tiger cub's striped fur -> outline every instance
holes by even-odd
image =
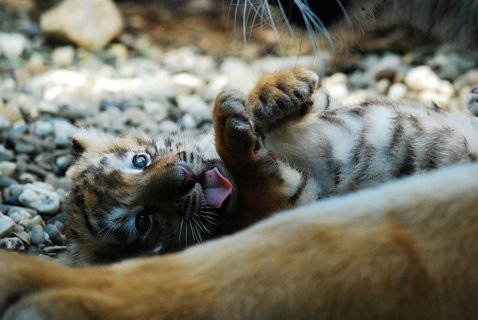
[[[318,190],[314,180],[307,180],[306,175],[271,157],[270,152],[259,145],[248,119],[244,117],[244,98],[234,91],[219,97],[214,112],[217,148],[224,156],[222,161],[215,150],[211,133],[200,137],[184,136],[151,137],[143,133],[135,132],[125,137],[115,137],[92,130],[83,131],[76,135],[73,141],[75,160],[72,170],[72,190],[67,199],[67,228],[71,242],[68,254],[63,257],[63,262],[70,265],[102,264],[130,257],[168,253],[176,251],[207,239],[236,231],[279,210],[304,204],[316,197]]]
[[[317,181],[322,191],[322,196],[329,196],[368,187],[403,176],[444,166],[453,163],[477,161],[478,155],[478,118],[464,113],[445,112],[433,104],[429,106],[415,106],[401,103],[383,102],[368,103],[343,107],[322,92],[317,92],[314,97],[311,93],[310,86],[318,81],[314,73],[301,69],[296,69],[291,71],[282,71],[263,77],[249,97],[249,109],[256,128],[262,133],[263,141],[268,149],[274,152],[279,158],[297,168],[308,170]],[[478,90],[474,89],[465,98],[466,107],[474,113],[477,108]]]
[[[88,130],[75,138],[77,160],[73,169],[73,189],[68,198],[68,227],[72,241],[69,264],[105,263],[127,257],[165,253],[179,250],[189,245],[241,229],[280,210],[373,185],[395,178],[453,163],[476,161],[478,152],[478,120],[474,117],[445,112],[438,109],[386,103],[342,107],[320,92],[313,96],[318,76],[306,69],[276,72],[262,78],[248,96],[231,89],[217,97],[213,112],[213,122],[215,134],[215,149],[211,142],[212,136],[194,137],[150,137],[136,132],[124,138],[116,138]],[[137,168],[138,155],[146,157],[144,167]],[[213,182],[206,182],[209,175],[214,177]],[[229,182],[233,190],[225,192]]]

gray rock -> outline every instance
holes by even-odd
[[[197,123],[193,116],[191,114],[187,113],[181,118],[180,122],[183,129],[192,129],[196,127]]]
[[[18,198],[20,203],[25,206],[36,210],[41,214],[53,215],[59,212],[60,206],[60,200],[58,195],[53,191],[39,187],[38,185],[28,184]]]
[[[170,120],[163,120],[158,126],[158,128],[160,132],[169,133],[176,132],[180,131],[180,128],[178,124]]]
[[[23,221],[27,221],[31,220],[33,216],[32,215],[29,211],[19,209],[21,210],[16,210],[12,212],[9,212],[8,215],[15,223],[25,226],[22,222]]]
[[[143,107],[145,112],[150,115],[154,121],[159,122],[163,120],[167,117],[168,113],[167,107],[162,103],[157,101],[145,101]]]
[[[173,81],[177,88],[178,92],[188,93],[191,92],[198,91],[203,88],[205,84],[204,80],[192,74],[186,73],[178,73],[180,74],[176,74],[173,78]]]
[[[43,251],[47,254],[54,254],[64,252],[67,250],[67,246],[59,245],[55,246],[48,246],[43,249]]]
[[[2,248],[10,250],[25,250],[25,246],[24,242],[20,239],[16,237],[10,237],[8,238],[0,239],[0,248]]]
[[[440,78],[445,79],[456,79],[461,75],[467,70],[472,68],[476,64],[475,59],[469,58],[455,54],[449,54],[439,53],[434,57],[430,60],[426,62],[437,74]]]
[[[16,224],[11,218],[7,216],[0,213],[0,238],[3,237],[9,236],[15,229],[17,225]]]
[[[103,47],[122,31],[123,24],[121,14],[113,2],[109,0],[65,0],[43,14],[40,19],[40,24],[42,29],[47,36],[63,39],[90,50],[97,50]]]
[[[197,95],[178,95],[177,100],[178,106],[181,111],[189,113],[194,116],[210,115],[210,107],[202,98]]]
[[[33,145],[29,143],[21,142],[19,142],[15,144],[15,152],[19,153],[28,154],[33,154],[35,151],[35,145]]]
[[[9,188],[9,192],[10,196],[15,197],[19,197],[19,196],[23,191],[25,186],[17,183],[16,184],[12,184]]]
[[[49,236],[50,239],[56,244],[61,245],[65,244],[65,239],[63,235],[60,232],[55,224],[47,224],[45,227],[45,231]]]
[[[26,184],[35,182],[39,180],[39,178],[33,174],[29,173],[22,173],[18,178],[18,182],[22,184]]]
[[[31,237],[29,233],[25,231],[21,231],[23,232],[14,233],[14,236],[21,240],[22,240],[23,243],[28,246],[31,244]]]
[[[0,190],[7,188],[16,183],[17,183],[16,180],[13,179],[7,176],[0,176]]]
[[[54,141],[56,146],[61,147],[65,147],[69,146],[71,133],[72,134],[75,130],[75,129],[73,125],[66,121],[58,120],[53,123],[54,137],[55,137]]]
[[[14,160],[15,156],[14,157],[14,152],[11,150],[7,149],[2,145],[0,145],[0,161],[10,161]]]
[[[34,134],[39,137],[43,138],[49,135],[53,132],[53,128],[51,122],[47,121],[37,121],[34,125]]]
[[[31,243],[36,246],[43,244],[44,244],[45,240],[45,234],[42,226],[40,225],[35,225],[31,230],[30,234],[31,238]]]

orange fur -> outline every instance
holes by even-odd
[[[475,319],[478,311],[478,251],[476,247],[478,222],[478,182],[468,176],[478,176],[478,165],[472,164],[446,168],[347,196],[328,200],[278,215],[240,233],[168,256],[128,261],[108,267],[70,269],[48,262],[11,253],[0,253],[0,312],[6,320],[33,317],[37,319],[179,319],[247,319],[251,318],[290,319]]]

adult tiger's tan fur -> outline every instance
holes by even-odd
[[[478,182],[478,164],[462,164],[387,184],[377,188],[316,203],[278,215],[232,236],[194,247],[180,253],[161,257],[133,260],[106,267],[71,269],[49,262],[6,252],[0,253],[0,312],[5,320],[20,319],[247,319],[255,318],[288,319],[475,319],[478,312]]]

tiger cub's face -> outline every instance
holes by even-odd
[[[67,199],[67,219],[69,235],[72,242],[68,264],[105,263],[129,257],[170,252],[179,250],[210,237],[232,210],[237,197],[236,187],[230,174],[220,160],[215,151],[211,136],[206,135],[199,137],[171,136],[155,139],[141,133],[134,133],[122,138],[114,137],[94,131],[86,130],[76,135],[73,140],[73,151],[75,162],[72,168],[72,190]]]

